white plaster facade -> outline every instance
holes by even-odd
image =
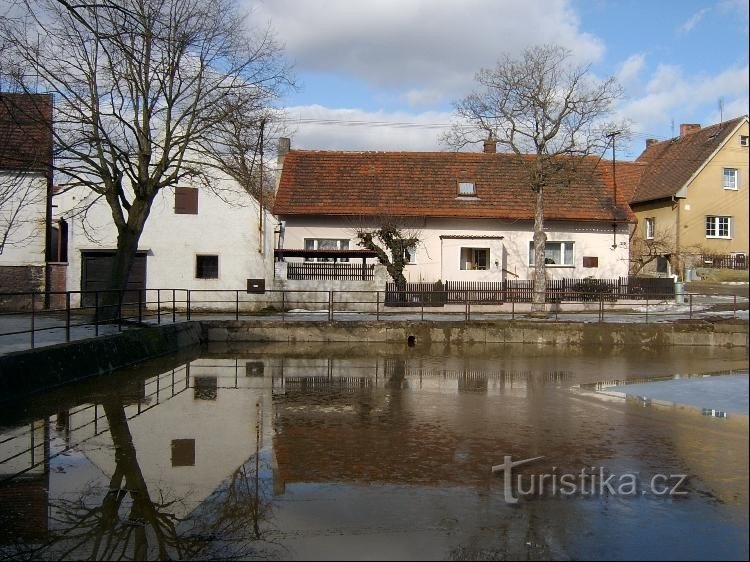
[[[45,174],[40,173],[9,171],[0,171],[0,193],[9,192],[7,201],[3,200],[0,206],[0,266],[43,266],[45,262],[45,234],[47,182]],[[1,238],[7,234],[4,245]]]
[[[226,179],[215,191],[200,187],[198,191],[198,214],[175,214],[175,191],[172,187],[161,190],[156,197],[139,243],[139,251],[146,251],[146,289],[236,290],[246,288],[247,279],[271,279],[273,275],[273,250],[274,230],[278,224],[271,213],[264,209],[263,237],[259,228],[259,204],[253,197],[241,190],[230,180]],[[74,190],[55,197],[56,216],[64,216],[69,222],[67,284],[69,291],[81,290],[83,251],[116,249],[116,232],[109,206],[101,200],[94,204],[85,216],[79,212],[91,195],[89,190]],[[198,255],[218,255],[218,279],[196,278],[196,259]],[[179,187],[198,187],[184,181]]]
[[[460,281],[496,281],[533,278],[533,267],[529,263],[529,248],[533,235],[531,221],[519,221],[424,218],[419,229],[419,242],[413,263],[406,267],[405,274],[409,282]],[[547,266],[548,277],[552,279],[593,277],[610,279],[628,275],[629,224],[619,224],[615,227],[605,222],[561,221],[547,221],[546,228],[548,242],[561,242],[572,243],[572,259],[569,264]],[[305,249],[305,239],[332,239],[349,240],[349,249],[357,249],[354,220],[346,217],[302,217],[286,216],[284,222],[283,249]],[[486,269],[467,269],[462,263],[462,248],[465,256],[468,249],[487,250]],[[598,262],[597,267],[584,267],[584,257],[596,257]]]

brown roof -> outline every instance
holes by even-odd
[[[530,157],[505,154],[434,152],[353,152],[291,151],[285,157],[280,184],[273,211],[277,215],[317,216],[326,215],[489,218],[498,219],[533,219],[534,195],[528,185],[527,170]],[[545,218],[564,220],[613,220],[614,186],[611,163],[591,157],[582,159],[578,179],[565,188],[548,188],[545,192]],[[634,191],[642,166],[631,163],[617,163],[618,200],[616,220],[634,220],[626,198]],[[458,197],[458,182],[473,182],[476,187],[476,197]]]
[[[51,171],[52,153],[52,96],[48,94],[21,94],[0,92],[0,169],[31,170],[47,172]]]
[[[743,116],[726,122],[693,131],[682,136],[650,145],[635,161],[647,164],[642,180],[630,202],[637,203],[672,197],[682,188],[726,139],[729,134],[747,117]]]

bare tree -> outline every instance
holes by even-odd
[[[544,192],[548,189],[568,186],[575,180],[585,156],[602,154],[607,146],[607,133],[613,128],[602,120],[613,111],[613,104],[621,96],[621,89],[613,77],[597,82],[591,77],[589,66],[572,64],[570,52],[562,47],[546,45],[528,48],[517,59],[505,54],[492,69],[481,69],[476,76],[477,89],[454,105],[460,122],[442,140],[456,148],[488,138],[495,140],[505,150],[519,155],[529,154],[534,157],[521,160],[528,171],[529,186],[535,195],[534,214],[534,253],[535,259],[533,311],[543,315],[545,310],[546,270],[545,265]]]
[[[406,288],[406,278],[403,273],[406,266],[414,256],[410,255],[420,241],[420,234],[418,230],[401,218],[390,216],[384,216],[369,220],[369,224],[374,226],[365,226],[366,221],[363,219],[361,224],[354,227],[354,231],[359,245],[363,248],[376,252],[380,263],[386,266],[387,271],[395,283],[398,292],[403,293]]]
[[[270,106],[289,82],[288,68],[283,64],[279,47],[268,30],[251,30],[233,0],[89,0],[75,4],[53,0],[24,0],[22,22],[8,20],[0,28],[0,32],[16,66],[15,80],[25,84],[24,69],[34,69],[39,86],[56,94],[56,111],[54,132],[57,182],[89,189],[108,203],[118,235],[110,288],[123,291],[152,205],[158,192],[187,178],[211,183],[211,155],[202,149],[217,127],[227,122],[254,122],[259,111]]]

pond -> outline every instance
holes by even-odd
[[[263,345],[230,348],[218,346],[192,350],[60,390],[7,403],[0,416],[0,557],[10,559],[374,559],[748,559],[748,419],[746,413],[720,418],[704,415],[698,406],[623,398],[603,390],[628,382],[648,387],[648,381],[709,375],[747,378],[747,350],[695,348],[654,352],[570,353],[556,348],[514,345],[418,348],[337,344]]]

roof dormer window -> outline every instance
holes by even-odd
[[[476,190],[474,182],[458,182],[458,196],[476,196]]]

